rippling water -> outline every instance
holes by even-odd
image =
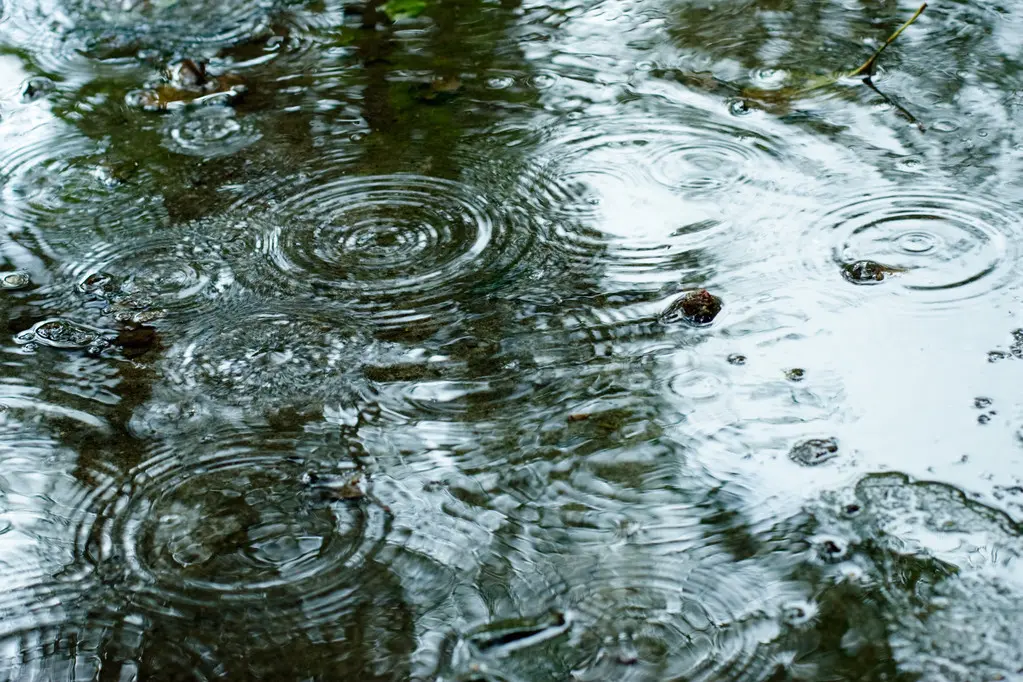
[[[1023,679],[1019,524],[1023,521],[1023,322],[1019,33],[1023,7],[935,3],[880,57],[872,83],[844,78],[917,8],[909,5],[613,0],[591,2],[80,0],[10,0],[0,13],[0,307],[6,316],[0,353],[0,680],[687,680],[937,680],[969,682]]]

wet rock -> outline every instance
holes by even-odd
[[[747,357],[741,354],[730,354],[727,358],[727,363],[737,366],[741,366],[745,365],[747,361]]]
[[[822,439],[811,439],[795,445],[790,452],[789,457],[794,461],[805,466],[816,466],[836,457],[838,453],[838,441],[832,437]]]
[[[855,284],[864,284],[868,285],[880,283],[890,275],[906,271],[903,269],[885,265],[871,260],[859,260],[842,266],[842,274],[845,279]]]
[[[41,345],[60,349],[73,350],[87,350],[91,352],[99,352],[110,346],[110,340],[115,334],[111,332],[92,327],[63,318],[54,318],[39,322],[31,328],[20,333],[15,336],[16,343],[31,348]]]
[[[816,552],[820,559],[827,563],[837,563],[843,561],[849,557],[849,547],[847,542],[841,538],[830,536],[816,538],[815,546]]]
[[[687,292],[677,299],[660,316],[661,323],[671,323],[683,321],[695,326],[702,326],[710,324],[720,312],[722,308],[722,300],[704,289]]]
[[[27,272],[21,271],[14,271],[12,272],[0,273],[0,289],[7,290],[14,290],[26,288],[31,284],[31,277]]]
[[[786,371],[785,374],[786,378],[790,381],[796,382],[800,382],[804,380],[806,373],[805,369],[799,368],[793,368]]]
[[[56,89],[56,85],[51,79],[42,76],[38,76],[27,79],[22,85],[21,92],[21,101],[27,103],[37,101]]]

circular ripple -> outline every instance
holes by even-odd
[[[874,261],[894,270],[877,289],[897,292],[916,302],[939,307],[994,292],[1013,280],[1017,253],[1012,236],[1015,220],[1005,208],[983,199],[939,191],[920,193],[863,194],[845,202],[822,219],[817,228],[826,233],[831,246],[830,262],[820,264],[840,276],[844,265],[861,260]]]
[[[66,621],[6,632],[0,636],[0,676],[6,680],[65,680],[73,682],[101,679],[135,679],[140,670],[169,677],[164,679],[186,679],[201,682],[220,678],[215,660],[211,660],[207,651],[190,651],[185,633],[176,633],[179,637],[151,637],[142,618],[100,612],[89,614],[79,614]]]
[[[222,311],[213,319],[199,318],[199,326],[182,336],[183,340],[169,349],[164,360],[165,374],[176,386],[189,392],[201,391],[220,400],[247,405],[263,400],[278,404],[282,401],[336,399],[353,395],[361,363],[372,359],[377,348],[349,325],[299,312],[282,312],[264,307]]]
[[[630,568],[595,576],[592,582],[579,591],[587,597],[578,604],[583,620],[592,619],[589,635],[616,651],[604,661],[598,661],[596,670],[621,671],[625,665],[639,669],[629,673],[636,679],[685,679],[689,680],[762,679],[774,664],[766,643],[777,633],[777,624],[764,613],[764,604],[770,597],[754,579],[767,577],[748,567],[736,565],[728,569],[735,574],[727,577],[702,570],[680,575],[667,571],[653,572]]]
[[[581,557],[564,584],[553,584],[534,574],[533,581],[544,585],[525,611],[532,614],[546,605],[562,609],[569,636],[561,637],[558,627],[549,627],[516,644],[518,650],[492,655],[483,650],[457,667],[495,672],[499,679],[562,679],[569,675],[578,680],[626,680],[681,679],[690,680],[765,679],[774,665],[770,643],[780,631],[777,623],[763,608],[773,591],[754,581],[769,577],[740,564],[717,576],[668,557],[643,556],[594,566],[592,560]]]
[[[516,262],[514,248],[522,248],[522,235],[514,242],[501,213],[481,191],[459,182],[414,175],[348,177],[316,185],[280,204],[274,223],[256,237],[256,262],[238,270],[248,286],[278,294],[286,292],[320,300],[342,301],[356,313],[370,315],[382,326],[401,326],[442,316],[457,308],[457,296],[477,282],[497,279]]]
[[[186,155],[211,158],[229,155],[241,150],[259,140],[261,136],[248,120],[238,118],[232,108],[221,106],[204,106],[196,108],[186,108],[172,115],[165,128],[164,135],[164,146],[172,151]]]
[[[4,180],[0,194],[0,209],[8,232],[29,231],[53,256],[73,251],[91,236],[108,237],[151,230],[165,222],[161,196],[141,191],[136,187],[122,189],[114,182],[105,181],[102,148],[58,127],[43,126],[12,142],[0,168]]]
[[[10,7],[8,30],[16,40],[36,51],[48,70],[65,70],[86,56],[107,61],[132,58],[140,51],[148,49],[169,53],[233,45],[267,32],[276,3],[270,0],[244,1],[178,0],[174,2],[152,2],[140,0],[36,0]]]
[[[143,295],[151,299],[153,308],[167,309],[183,314],[194,314],[207,309],[233,288],[234,276],[220,244],[197,234],[198,229],[170,229],[150,234],[146,237],[101,244],[84,257],[64,267],[66,278],[74,283],[74,288],[66,282],[58,282],[59,294],[70,295],[69,289],[75,288],[85,294],[86,282],[107,275],[113,276],[110,285],[115,291],[114,301],[118,297]]]
[[[557,132],[539,150],[553,161],[541,176],[542,185],[530,188],[531,193],[570,215],[591,215],[609,204],[603,198],[619,182],[632,189],[651,181],[685,198],[709,198],[748,184],[773,187],[772,171],[783,157],[781,144],[770,136],[709,118],[706,112],[680,112],[668,120],[664,117],[618,116],[605,117],[596,127],[588,120],[588,125]],[[691,120],[681,123],[675,121],[688,115]],[[583,201],[565,203],[573,197]]]
[[[182,456],[173,450],[161,453],[135,468],[119,493],[100,516],[87,541],[86,552],[95,562],[127,567],[137,601],[148,609],[172,615],[194,607],[259,606],[280,613],[282,620],[301,611],[305,624],[325,622],[345,609],[353,590],[344,584],[382,541],[387,514],[376,505],[352,501],[324,502],[310,492],[303,476],[306,472],[286,453],[256,452],[242,445],[223,443],[219,447]]]
[[[708,260],[699,251],[720,242],[735,227],[723,218],[720,200],[727,195],[729,204],[741,201],[736,193],[768,191],[797,174],[785,171],[782,146],[770,135],[737,127],[707,116],[683,111],[667,116],[609,116],[584,128],[575,123],[553,132],[550,139],[538,143],[540,156],[549,160],[523,174],[521,194],[531,211],[549,226],[544,240],[556,259],[593,271],[596,265],[630,286],[676,281],[680,273],[692,271]]]

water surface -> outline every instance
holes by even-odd
[[[10,0],[0,16],[0,306],[7,320],[0,345],[0,680],[894,680],[1023,680],[1019,523],[1023,517],[1023,347],[1019,25],[1023,7],[938,1],[881,56],[873,82],[837,77],[862,63],[917,7],[906,3],[705,3],[698,0],[501,1]],[[709,325],[661,315],[682,293],[705,288],[723,301]]]

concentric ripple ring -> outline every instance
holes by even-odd
[[[939,307],[994,292],[1002,288],[1012,279],[1017,257],[1011,236],[1015,221],[1008,210],[989,200],[942,191],[872,193],[853,197],[825,215],[819,223],[819,229],[826,231],[831,250],[830,268],[836,273],[851,262],[870,260],[890,268],[893,274],[886,283],[895,291],[918,303]]]

